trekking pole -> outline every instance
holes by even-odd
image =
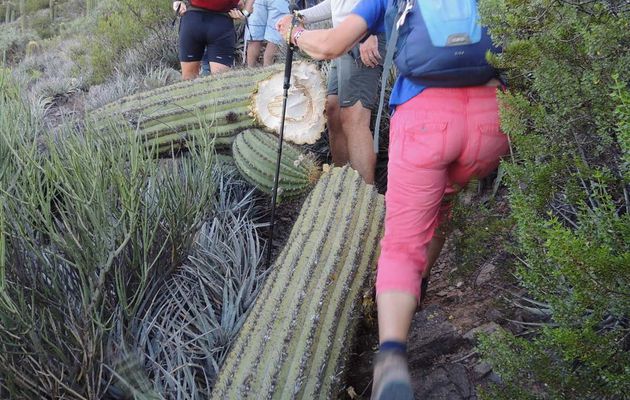
[[[271,265],[271,255],[273,244],[273,240],[275,217],[275,212],[279,179],[283,140],[286,110],[287,106],[288,92],[290,85],[291,72],[294,47],[290,42],[291,33],[289,38],[284,71],[283,99],[280,126],[278,141],[278,147],[275,173],[274,177],[271,204],[271,212],[269,230],[269,245],[267,249],[266,265],[269,269]],[[292,25],[292,29],[297,23],[297,17],[295,13],[297,8],[294,2],[292,2],[289,9],[293,16]]]
[[[179,15],[180,10],[182,3],[180,2],[176,10],[174,18],[172,22],[172,27],[174,27],[176,23],[177,19]]]

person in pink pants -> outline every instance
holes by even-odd
[[[497,168],[500,159],[508,150],[507,137],[500,131],[495,86],[460,88],[427,88],[404,104],[397,106],[390,125],[390,135],[388,173],[388,190],[386,194],[386,219],[376,286],[377,295],[391,291],[404,291],[419,299],[421,278],[426,277],[429,258],[436,258],[438,254],[430,254],[429,248],[437,228],[450,217],[452,195],[467,184],[473,177],[484,177]]]
[[[399,76],[392,90],[390,105],[394,110],[390,125],[388,180],[385,229],[378,266],[376,288],[380,347],[375,361],[372,398],[382,400],[412,400],[413,396],[406,358],[406,342],[411,322],[422,296],[421,288],[428,277],[429,270],[441,250],[446,236],[438,227],[449,218],[451,208],[450,199],[474,177],[483,178],[499,165],[500,158],[508,152],[508,138],[500,131],[497,96],[501,83],[494,77],[477,86],[455,87],[426,87],[410,77]],[[301,26],[292,27],[283,19],[277,28],[295,45],[316,59],[331,59],[344,53],[368,33],[375,34],[385,29],[384,16],[392,0],[362,0],[341,24],[326,30],[306,30]]]

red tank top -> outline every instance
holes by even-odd
[[[227,12],[232,9],[237,7],[239,0],[191,0],[191,6],[206,9],[211,11],[220,12]]]

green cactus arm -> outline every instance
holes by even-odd
[[[200,134],[210,134],[218,136],[234,136],[240,131],[254,127],[260,127],[269,131],[277,131],[278,117],[268,111],[277,109],[278,99],[282,97],[282,87],[268,84],[282,75],[280,65],[268,67],[230,71],[220,75],[198,80],[181,82],[123,98],[92,111],[90,115],[96,127],[105,132],[111,131],[113,119],[115,126],[122,126],[150,145],[149,139],[165,137],[158,142],[163,143],[168,140],[182,141]],[[320,90],[323,80],[320,73],[304,63],[296,63],[293,68],[308,74],[309,79],[301,83],[300,90],[290,92],[289,99],[292,104],[307,104],[319,107],[325,103],[325,97]],[[293,106],[290,111],[295,115],[288,117],[285,132],[289,136],[299,136],[299,129],[310,129],[309,138],[320,134],[325,119],[322,113],[315,113],[309,108]],[[260,87],[265,87],[265,94],[257,93]],[[263,120],[258,116],[267,113],[269,118]],[[198,130],[199,126],[208,127],[205,131]],[[186,133],[186,136],[174,135],[178,133]],[[254,106],[254,101],[258,101],[258,106]],[[310,85],[315,89],[309,91]]]
[[[365,185],[356,172],[346,167],[324,174],[307,199],[289,238],[288,244],[274,263],[272,274],[229,355],[216,383],[212,398],[265,398],[274,399],[297,398],[332,398],[339,386],[338,376],[344,365],[347,355],[343,350],[349,348],[360,309],[361,296],[375,266],[379,238],[382,231],[384,202],[371,186]]]
[[[232,388],[235,374],[242,362],[246,350],[250,347],[250,343],[256,338],[258,323],[265,311],[265,302],[258,300],[247,319],[225,362],[222,372],[213,390],[213,399],[225,399],[228,392]],[[312,223],[311,214],[303,211],[298,217],[294,225],[287,242],[293,245],[285,248],[281,253],[271,269],[270,275],[267,279],[268,283],[264,286],[259,295],[260,299],[269,299],[276,288],[272,283],[277,281],[281,269],[274,266],[279,265],[294,265],[302,252],[302,248],[317,226]],[[325,182],[329,180],[329,175],[322,177],[320,184],[315,187],[305,202],[303,210],[312,209],[323,202],[327,195]]]

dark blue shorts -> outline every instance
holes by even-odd
[[[232,20],[228,15],[224,14],[194,10],[189,10],[181,17],[179,35],[179,60],[182,62],[190,62],[201,61],[206,45],[208,50],[208,61],[222,64],[231,67],[234,62],[234,57],[236,38],[236,34]]]

